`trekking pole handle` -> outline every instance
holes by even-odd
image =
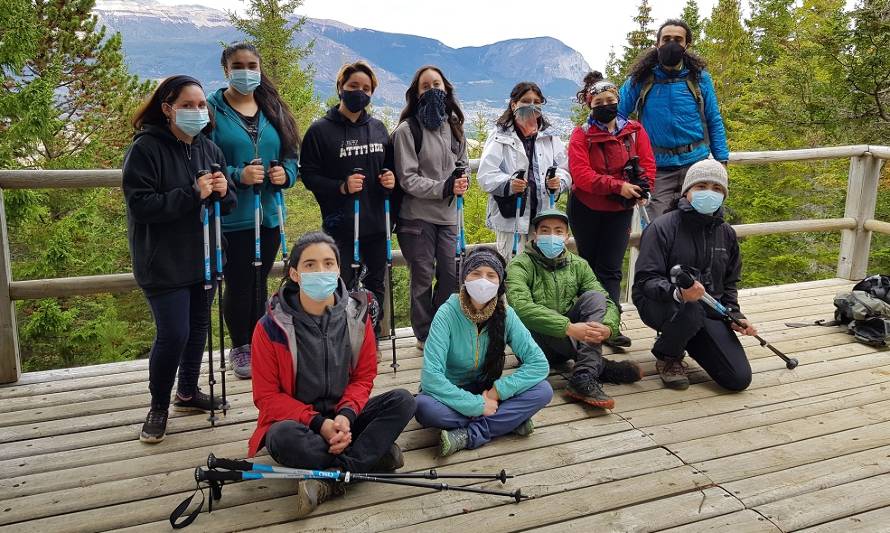
[[[250,471],[254,469],[254,463],[243,460],[235,460],[215,457],[212,453],[208,455],[207,464],[207,468],[214,470],[218,468],[234,471]]]
[[[378,176],[378,177],[383,175],[390,171],[391,170],[385,167],[384,167],[380,169]],[[385,196],[388,197],[392,194],[392,189],[387,188],[383,187]]]
[[[202,482],[209,481],[213,482],[218,481],[240,481],[245,478],[244,476],[244,472],[238,471],[226,471],[228,472],[221,471],[207,470],[200,467],[196,467],[194,476],[197,482]]]
[[[546,180],[548,181],[551,179],[556,177],[556,172],[558,167],[555,165],[551,165],[553,166],[548,167],[546,174]],[[548,188],[547,189],[550,194],[556,194],[557,188]],[[546,187],[546,182],[545,185]]]

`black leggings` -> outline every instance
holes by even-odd
[[[740,391],[748,387],[752,378],[752,371],[745,352],[737,336],[725,321],[708,316],[701,302],[678,303],[655,301],[643,298],[637,302],[640,317],[645,324],[661,333],[654,345],[652,351],[656,358],[661,359],[665,357],[682,358],[685,350],[700,365],[717,384],[729,390]]]
[[[224,289],[224,317],[233,347],[250,344],[255,325],[264,312],[264,307],[258,309],[256,302],[254,260],[255,238],[253,229],[223,233],[227,242],[226,255],[227,261],[224,267],[225,282]],[[261,225],[261,257],[262,261],[260,287],[263,303],[267,300],[268,294],[267,285],[268,275],[276,259],[280,243],[279,227],[269,228]]]
[[[568,215],[572,232],[575,238],[579,255],[588,262],[597,278],[608,293],[611,300],[620,308],[620,289],[622,277],[622,266],[625,252],[628,244],[633,213],[632,209],[612,212],[591,210],[572,194],[568,203]]]

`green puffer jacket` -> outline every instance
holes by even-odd
[[[524,251],[513,259],[509,265],[506,280],[508,302],[528,329],[539,334],[555,337],[564,337],[570,321],[566,316],[580,295],[591,290],[607,295],[587,262],[580,257],[567,250],[552,260],[542,255],[532,241],[526,244]],[[620,314],[614,302],[608,299],[607,310],[602,323],[610,328],[613,335],[619,330]]]

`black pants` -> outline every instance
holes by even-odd
[[[233,347],[250,344],[255,325],[265,311],[265,305],[258,308],[254,265],[255,251],[255,237],[253,229],[224,233],[227,242],[226,255],[227,261],[224,267],[225,282],[224,297],[224,315],[226,324]],[[280,243],[280,235],[278,227],[272,229],[261,225],[261,268],[260,291],[263,303],[268,299],[268,276],[277,256]]]
[[[403,389],[396,389],[370,399],[351,427],[352,442],[339,456],[328,453],[329,445],[320,434],[316,433],[306,426],[292,420],[276,422],[270,427],[264,439],[265,445],[274,460],[287,467],[319,470],[333,468],[359,473],[370,472],[390,448],[415,413],[415,399],[409,392]]]
[[[178,369],[178,391],[187,397],[197,390],[202,358],[206,344],[209,325],[209,316],[207,310],[207,294],[202,283],[191,286],[157,294],[145,293],[156,324],[156,334],[149,357],[149,384],[152,408],[165,410],[169,407],[171,392]]]
[[[573,339],[565,335],[561,337],[552,337],[532,331],[532,337],[541,348],[551,365],[565,362],[570,359],[576,361],[573,370],[573,374],[581,370],[589,371],[596,379],[601,375],[605,365],[602,355],[602,348],[600,344],[590,344]],[[593,321],[601,323],[605,315],[607,307],[606,296],[599,292],[591,290],[580,295],[575,304],[569,311],[566,316],[572,323]]]
[[[360,237],[359,244],[360,261],[367,269],[367,274],[363,282],[364,287],[372,292],[380,305],[382,310],[385,294],[384,284],[386,272],[386,233]],[[353,272],[352,267],[354,243],[352,239],[352,232],[350,231],[348,236],[334,235],[340,254],[341,277],[348,287],[352,286]]]
[[[682,358],[685,350],[700,365],[717,384],[729,390],[736,391],[743,390],[749,386],[752,376],[751,368],[743,348],[736,334],[725,321],[708,316],[701,302],[691,302],[682,304],[652,301],[644,298],[638,302],[639,315],[645,324],[661,333],[652,350],[656,358]]]
[[[620,291],[622,276],[622,266],[625,252],[628,245],[633,213],[633,209],[614,212],[591,210],[572,195],[567,206],[571,229],[577,244],[578,254],[588,262],[597,278],[608,293],[611,300],[620,308]]]

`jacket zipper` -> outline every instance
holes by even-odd
[[[479,355],[479,334],[478,327],[474,322],[473,326],[476,328],[475,337],[475,352],[474,369],[478,369]]]

